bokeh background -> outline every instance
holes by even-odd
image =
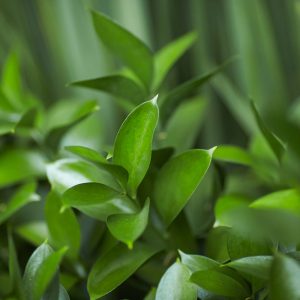
[[[291,108],[290,104],[297,99],[300,89],[299,83],[300,73],[300,0],[269,0],[96,0],[0,0],[0,60],[1,66],[11,51],[16,51],[20,58],[24,82],[29,90],[48,104],[60,99],[73,98],[98,98],[101,106],[100,112],[76,128],[70,135],[88,145],[98,148],[113,141],[114,135],[123,117],[123,112],[107,95],[79,88],[67,87],[66,84],[75,80],[91,78],[111,73],[116,69],[116,61],[98,40],[93,29],[88,9],[93,8],[107,14],[141,38],[155,51],[178,36],[190,31],[197,31],[198,41],[177,64],[164,86],[170,88],[196,75],[203,74],[230,57],[237,56],[234,62],[230,64],[223,73],[202,89],[201,93],[206,100],[206,113],[198,117],[203,119],[197,145],[203,148],[225,143],[243,145],[247,144],[247,136],[251,134],[253,121],[247,104],[249,96],[254,99],[268,124],[280,137],[284,132],[283,115],[297,108],[296,104]]]

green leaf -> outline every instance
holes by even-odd
[[[134,197],[136,196],[136,189],[143,179],[149,167],[151,159],[152,141],[155,129],[158,121],[158,108],[156,103],[157,99],[157,96],[149,101],[143,103],[134,109],[128,116],[123,123],[119,131],[115,140],[114,146],[113,161],[127,170],[129,174],[128,183],[129,194]]]
[[[156,288],[151,288],[151,289],[147,294],[144,299],[145,300],[155,300],[156,294]]]
[[[30,243],[36,246],[38,246],[43,243],[43,241],[47,240],[49,236],[48,229],[48,228],[45,222],[41,221],[35,221],[27,223],[26,223],[19,226],[15,230],[17,234]]]
[[[218,267],[220,264],[220,263],[205,256],[199,255],[190,255],[186,254],[181,251],[179,251],[182,263],[188,267],[193,273],[197,271],[200,271]]]
[[[73,259],[76,259],[78,255],[80,246],[80,239],[81,237],[79,224],[74,213],[70,208],[66,208],[61,212],[62,204],[61,197],[57,192],[51,191],[47,197],[45,208],[45,214],[48,228],[50,235],[51,240],[56,247],[60,248],[65,246],[69,249],[66,255]]]
[[[20,187],[13,196],[7,204],[1,203],[0,214],[0,224],[1,224],[11,217],[14,214],[23,207],[30,202],[39,200],[39,195],[35,194],[36,186],[35,182],[31,182]]]
[[[197,299],[197,287],[193,283],[189,282],[190,272],[188,268],[184,265],[179,262],[176,262],[168,269],[161,279],[158,286],[156,294],[156,300],[190,300]]]
[[[159,135],[160,141],[162,146],[167,147],[174,147],[177,153],[184,151],[193,147],[196,139],[199,132],[200,126],[203,121],[206,105],[205,101],[200,98],[196,98],[189,101],[185,102],[180,105],[175,111],[168,121],[165,128]]]
[[[59,265],[67,249],[63,248],[56,252],[54,252],[45,242],[33,252],[26,265],[23,280],[25,288],[25,292],[27,299],[32,300],[40,300],[58,270]]]
[[[44,176],[45,172],[46,160],[42,154],[38,152],[39,151],[17,148],[4,150],[0,155],[0,187],[6,186],[18,183],[22,181],[32,179],[32,178]]]
[[[52,189],[62,194],[66,190],[71,187],[82,183],[93,182],[97,182],[113,187],[111,188],[120,189],[119,185],[111,173],[103,169],[98,168],[97,166],[88,162],[75,159],[63,159],[47,165],[47,175],[52,187]]]
[[[145,90],[134,81],[124,76],[120,75],[111,75],[109,76],[92,79],[80,81],[72,83],[72,85],[84,87],[99,90],[108,93],[112,95],[129,101],[135,104],[139,104],[142,100],[146,98],[146,94]]]
[[[269,279],[270,275],[271,265],[273,261],[273,257],[271,256],[252,256],[248,257],[244,257],[230,262],[225,265],[238,271],[239,272],[262,279],[267,280]]]
[[[256,200],[250,204],[250,207],[260,209],[269,209],[282,210],[293,213],[294,214],[300,215],[300,193],[298,190],[294,189],[288,189],[290,190],[285,190],[274,192],[270,194],[264,196]]]
[[[159,251],[142,244],[136,243],[134,248],[130,251],[125,245],[119,244],[98,259],[94,265],[88,277],[88,290],[91,300],[95,300],[109,293],[117,287],[128,278],[143,264],[153,255]]]
[[[226,145],[220,145],[214,152],[213,157],[214,159],[227,162],[239,164],[247,166],[252,166],[253,163],[251,155],[248,152],[241,148],[236,146]]]
[[[300,267],[298,263],[293,259],[279,253],[275,255],[273,263],[271,267],[270,293],[270,299],[275,300],[300,299],[300,288],[299,284],[300,272]]]
[[[144,206],[138,213],[132,214],[122,214],[112,215],[107,218],[107,225],[110,231],[114,237],[128,245],[130,249],[133,247],[133,243],[144,231],[146,227],[148,222],[148,217],[150,204],[150,200],[148,197],[145,202]]]
[[[66,191],[63,195],[62,199],[65,206],[71,206],[81,211],[87,215],[102,221],[106,219],[109,215],[123,213],[135,213],[137,209],[136,204],[125,195],[111,188],[100,183],[92,183],[85,183],[74,186]]]
[[[145,86],[149,88],[152,80],[153,70],[153,57],[151,52],[149,48],[141,41],[136,37],[106,16],[102,14],[95,11],[91,11],[94,27],[98,35],[101,40],[110,51],[115,55],[136,74],[145,85]]]
[[[172,222],[184,207],[200,182],[205,174],[210,164],[213,150],[204,150],[194,149],[183,153],[170,159],[167,163],[163,165],[156,178],[154,184],[153,199],[156,205],[158,211],[167,226]]]
[[[172,67],[176,62],[195,42],[197,38],[197,34],[195,32],[191,32],[184,35],[168,44],[163,48],[156,53],[154,59],[155,72],[154,76],[153,89],[156,90],[161,84],[167,74]]]
[[[233,297],[240,299],[245,299],[250,294],[241,283],[232,277],[228,275],[223,273],[216,268],[215,269],[211,269],[199,271],[192,274],[190,280],[206,290],[214,293],[221,296]]]
[[[251,101],[251,107],[257,124],[260,130],[265,139],[268,143],[273,152],[277,158],[280,163],[283,153],[284,155],[285,150],[285,146],[281,140],[273,133],[267,128],[264,122],[259,114],[253,101]]]
[[[65,288],[61,285],[60,284],[59,292],[59,296],[58,300],[70,300],[70,298]]]
[[[45,123],[45,129],[46,133],[45,140],[46,145],[55,150],[58,146],[63,136],[73,127],[82,121],[94,112],[99,110],[99,105],[96,100],[82,101],[69,100],[67,101],[60,101],[54,106],[50,110],[47,115]]]

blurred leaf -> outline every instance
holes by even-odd
[[[260,116],[253,101],[251,103],[251,107],[256,120],[256,122],[260,130],[260,131],[268,143],[279,162],[281,161],[282,156],[285,151],[285,146],[281,140],[273,133],[267,128],[264,122]]]
[[[199,132],[199,128],[203,120],[205,110],[206,106],[205,101],[200,98],[196,98],[189,101],[185,102],[180,105],[175,111],[168,121],[165,128],[163,132],[160,133],[161,137],[161,145],[165,147],[174,147],[177,153],[179,153],[190,148],[194,145],[196,138]]]
[[[229,267],[230,267],[242,273],[256,277],[261,279],[268,280],[270,276],[271,265],[273,260],[273,256],[251,256],[249,257],[243,257],[239,259],[230,262],[225,265]]]
[[[68,251],[66,255],[73,259],[77,258],[80,246],[80,229],[79,224],[74,213],[70,208],[66,208],[61,212],[62,204],[61,197],[55,192],[51,190],[47,197],[45,208],[45,215],[49,232],[50,234],[51,242],[58,248],[66,246],[68,247]]]
[[[137,209],[136,204],[125,195],[111,188],[100,183],[91,182],[89,183],[83,183],[72,187],[65,192],[62,199],[63,203],[65,207],[71,206],[81,211],[87,215],[96,219],[104,221],[110,215],[124,213],[135,213]]]
[[[172,158],[165,164],[163,166],[156,177],[153,192],[153,199],[156,205],[157,210],[163,219],[166,226],[170,225],[170,224],[184,207],[205,174],[210,164],[213,150],[203,150],[196,149],[187,151],[177,156]]]
[[[0,210],[0,224],[1,224],[11,217],[14,214],[24,206],[30,202],[39,200],[39,196],[35,193],[36,187],[36,183],[34,182],[30,182],[20,187],[13,196],[7,204],[1,203],[2,206]]]
[[[123,123],[120,129],[115,140],[114,146],[113,161],[127,170],[129,174],[128,185],[129,192],[132,197],[136,197],[136,189],[143,179],[149,167],[151,159],[152,140],[155,128],[157,124],[158,118],[157,96],[149,101],[145,102],[134,109],[129,115]]]
[[[70,298],[65,288],[61,285],[60,284],[59,292],[59,296],[58,300],[70,300]]]
[[[32,178],[44,176],[45,172],[45,168],[46,160],[42,154],[38,151],[18,148],[12,149],[7,149],[0,154],[0,187],[11,185],[26,180],[32,179]]]
[[[135,240],[143,233],[148,223],[148,217],[150,204],[150,200],[148,197],[145,202],[144,206],[138,213],[132,214],[122,214],[112,215],[108,216],[107,221],[107,225],[109,229],[113,236],[114,236],[119,240],[125,243],[131,249]]]
[[[133,249],[129,250],[125,245],[119,244],[98,259],[94,265],[88,277],[88,289],[91,300],[95,300],[109,293],[117,287],[129,277],[143,264],[153,255],[159,251],[150,247],[139,243],[136,243]]]
[[[275,300],[298,299],[300,298],[300,288],[299,284],[300,272],[300,267],[298,263],[293,259],[286,256],[281,253],[276,254],[273,262],[271,268],[270,294],[270,299]]]
[[[194,284],[189,281],[190,273],[189,269],[184,265],[179,262],[176,262],[170,267],[168,269],[161,279],[158,286],[155,299],[158,300],[179,300],[188,299],[190,300],[197,299],[197,288]]]
[[[195,42],[197,38],[196,32],[191,32],[182,36],[168,44],[163,48],[156,53],[154,58],[155,72],[154,76],[153,89],[156,90],[161,84],[169,71],[176,62]]]
[[[120,75],[111,75],[109,76],[92,79],[74,82],[72,85],[89,88],[98,90],[109,93],[114,96],[119,97],[133,103],[134,104],[138,104],[142,102],[146,98],[146,94],[145,90],[134,81],[124,76]]]
[[[213,154],[213,158],[217,160],[233,163],[239,164],[247,166],[252,166],[253,163],[251,155],[248,152],[241,148],[236,146],[226,145],[219,145]]]
[[[102,183],[116,189],[121,188],[112,175],[107,171],[103,169],[98,168],[97,166],[85,161],[74,159],[62,159],[48,165],[47,168],[47,175],[52,187],[52,189],[60,193],[62,193],[71,187],[82,183],[93,182],[97,182]]]
[[[199,271],[192,274],[190,280],[206,290],[210,291],[218,295],[236,298],[243,299],[249,296],[249,292],[245,288],[240,282],[228,275],[223,273],[216,268],[215,269],[211,269]]]
[[[155,300],[156,294],[156,290],[158,289],[154,288],[151,288],[151,289],[147,295],[145,296],[144,300]]]
[[[28,299],[36,300],[40,300],[50,283],[58,269],[61,260],[67,249],[63,248],[56,252],[54,252],[45,242],[33,252],[27,263],[24,274],[23,280],[25,288],[25,294]],[[57,296],[58,294],[58,288],[57,290]]]
[[[48,229],[45,222],[41,221],[36,221],[28,223],[27,223],[20,225],[15,229],[18,235],[22,237],[22,238],[36,246],[38,246],[43,243],[43,241],[47,240],[49,236]]]
[[[300,215],[300,193],[298,190],[294,189],[290,189],[288,190],[278,191],[264,196],[256,200],[250,204],[250,207],[260,209],[273,209],[282,210],[293,213],[299,215]]]
[[[145,85],[145,86],[149,88],[152,80],[153,70],[153,59],[152,54],[148,47],[141,41],[125,29],[116,23],[106,16],[102,14],[95,11],[91,11],[94,27],[98,35],[101,40],[110,51],[115,55],[126,65],[136,73],[136,74]]]

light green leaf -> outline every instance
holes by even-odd
[[[57,192],[51,191],[47,197],[45,208],[45,213],[48,229],[50,234],[51,242],[58,248],[62,247],[67,246],[69,250],[66,255],[72,259],[76,259],[78,255],[80,246],[80,239],[81,237],[79,224],[74,213],[70,208],[66,208],[61,212],[62,204],[61,197]]]
[[[275,300],[300,299],[300,288],[299,284],[300,272],[300,267],[298,263],[293,259],[286,256],[278,253],[275,257],[271,267],[270,293],[270,299]]]
[[[65,149],[70,152],[80,157],[93,162],[106,163],[107,163],[107,161],[100,153],[93,149],[87,147],[81,146],[66,146]]]
[[[8,149],[4,151],[0,154],[0,187],[7,186],[13,184],[18,183],[22,181],[32,179],[32,178],[44,176],[46,164],[46,160],[42,154],[38,152],[39,151],[17,148],[12,149]]]
[[[223,273],[216,268],[215,269],[211,269],[199,271],[192,274],[190,280],[198,285],[202,288],[206,290],[214,293],[217,295],[231,297],[241,299],[245,299],[250,294],[241,283],[232,277],[227,274]]]
[[[136,243],[133,249],[129,250],[125,245],[119,244],[98,259],[94,265],[88,277],[88,290],[91,300],[95,300],[109,293],[117,287],[129,277],[143,264],[153,255],[159,251],[142,244]]]
[[[100,183],[92,183],[85,183],[74,186],[66,191],[63,195],[62,199],[65,206],[71,206],[81,211],[87,215],[96,219],[104,221],[109,215],[123,213],[135,213],[137,209],[136,204],[125,195],[111,188]]]
[[[189,281],[190,276],[190,272],[188,268],[184,265],[179,262],[176,262],[168,269],[161,279],[158,286],[155,299],[158,300],[190,300],[197,299],[197,286]]]
[[[92,79],[74,82],[72,85],[84,87],[99,90],[108,93],[112,95],[129,101],[135,104],[139,104],[141,102],[146,98],[146,94],[145,90],[134,81],[124,76],[120,75],[111,75],[109,76]]]
[[[107,225],[109,229],[113,236],[114,236],[119,240],[127,244],[130,249],[133,247],[133,243],[144,231],[147,225],[148,221],[148,215],[149,213],[150,201],[148,197],[145,202],[144,206],[138,213],[132,214],[122,214],[112,215],[107,218]]]
[[[285,150],[285,146],[283,142],[272,132],[267,128],[264,122],[259,114],[253,101],[251,103],[251,107],[258,126],[261,132],[265,139],[268,143],[273,152],[277,158],[280,163],[283,153],[284,155]]]
[[[60,284],[59,292],[59,296],[58,300],[70,300],[70,298],[65,288],[61,285]]]
[[[154,76],[153,89],[156,90],[161,84],[169,71],[176,62],[195,42],[197,38],[197,34],[195,32],[191,32],[184,35],[168,44],[163,48],[156,53],[154,59],[155,72]]]
[[[43,242],[49,238],[48,228],[45,222],[43,221],[34,221],[32,222],[26,223],[21,225],[16,228],[16,233],[24,239],[30,243],[36,246],[40,246]]]
[[[214,159],[227,162],[239,164],[247,166],[251,166],[253,162],[252,159],[251,155],[245,150],[241,148],[236,146],[226,145],[220,145],[214,152],[213,157]]]
[[[270,194],[264,196],[256,200],[250,204],[250,207],[260,209],[269,209],[282,210],[293,213],[299,215],[300,215],[300,193],[298,190],[294,189],[288,189],[290,190],[285,190],[274,192]]]
[[[98,35],[101,40],[110,51],[115,55],[136,74],[145,85],[145,86],[149,88],[152,80],[153,70],[153,59],[152,54],[148,47],[141,41],[136,37],[106,16],[102,14],[95,11],[91,11],[94,27]]]
[[[23,279],[25,290],[26,297],[30,300],[38,300],[42,297],[58,270],[59,265],[67,249],[63,248],[56,252],[54,252],[45,242],[33,252],[26,265]],[[58,288],[57,291],[58,294]]]
[[[210,164],[213,150],[205,150],[195,149],[193,150],[187,151],[177,156],[172,158],[162,167],[157,176],[154,184],[153,199],[156,205],[158,211],[167,226],[172,222],[184,207],[205,174]]]
[[[74,159],[63,159],[47,165],[47,175],[52,187],[52,189],[62,194],[66,190],[71,187],[77,185],[81,183],[93,182],[97,182],[102,183],[116,189],[120,189],[120,187],[111,173],[103,169],[99,168],[95,165],[85,161]]]
[[[127,170],[129,174],[128,185],[129,192],[131,196],[135,197],[137,188],[144,177],[149,167],[151,159],[152,141],[154,133],[158,120],[158,108],[156,103],[157,99],[157,96],[149,101],[143,103],[134,109],[128,116],[123,123],[119,131],[115,140],[114,146],[113,161]]]
[[[4,222],[24,206],[30,202],[39,200],[39,195],[35,194],[36,186],[35,182],[31,182],[20,187],[13,196],[7,204],[1,203],[0,214],[0,225]]]
[[[248,257],[244,257],[230,262],[225,265],[238,271],[239,272],[262,279],[266,280],[269,279],[270,275],[271,265],[273,261],[273,257],[271,256],[252,256]]]
[[[206,106],[204,100],[200,98],[195,98],[190,101],[187,101],[181,104],[175,111],[168,121],[164,130],[160,133],[159,137],[161,142],[161,145],[165,147],[174,147],[177,153],[184,151],[193,147],[196,139],[199,132],[200,126],[202,124]]]

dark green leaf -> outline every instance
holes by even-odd
[[[113,236],[114,236],[119,240],[127,244],[130,249],[133,247],[133,243],[144,231],[147,225],[148,221],[148,216],[149,212],[150,202],[149,197],[145,202],[144,206],[138,213],[132,214],[122,214],[112,215],[107,218],[107,225],[109,229]]]
[[[74,85],[94,89],[106,92],[114,96],[119,97],[135,104],[138,104],[143,101],[146,97],[146,93],[144,89],[132,80],[124,76],[120,75],[112,75],[110,76],[102,77],[93,79],[85,80],[72,83]]]
[[[128,213],[135,213],[137,209],[136,204],[125,195],[111,188],[100,183],[92,183],[85,183],[74,186],[66,191],[63,195],[62,199],[65,206],[71,206],[94,218],[104,221],[108,216],[113,214]]]
[[[132,111],[123,123],[119,131],[115,140],[113,158],[113,162],[125,168],[129,172],[128,187],[131,196],[136,197],[136,189],[144,177],[149,167],[151,159],[152,141],[155,128],[158,121],[158,108],[156,103],[157,99],[157,95],[155,98],[140,105]]]
[[[153,255],[159,251],[142,244],[136,243],[134,248],[130,251],[125,245],[119,244],[98,259],[94,265],[88,277],[88,289],[91,300],[95,300],[109,293],[117,287],[129,277],[144,263]]]
[[[170,159],[167,163],[163,165],[156,178],[154,186],[153,199],[154,200],[158,211],[167,226],[171,223],[184,207],[205,174],[210,164],[213,149],[207,151],[205,150],[194,149],[183,153]]]
[[[129,32],[116,23],[106,16],[102,14],[92,10],[92,16],[94,27],[98,35],[101,40],[110,51],[114,54],[126,65],[136,73],[136,74],[145,85],[148,89],[152,81],[153,69],[153,59],[152,54],[148,47],[141,41]]]
[[[155,70],[153,86],[155,91],[159,87],[167,74],[172,67],[181,56],[196,42],[197,35],[194,31],[189,33],[182,36],[176,40],[168,44],[163,48],[156,53],[154,59],[155,66]]]
[[[176,262],[168,269],[161,279],[158,286],[155,299],[158,300],[190,300],[197,299],[197,286],[189,281],[190,276],[190,272],[188,268],[184,265],[179,262]]]

